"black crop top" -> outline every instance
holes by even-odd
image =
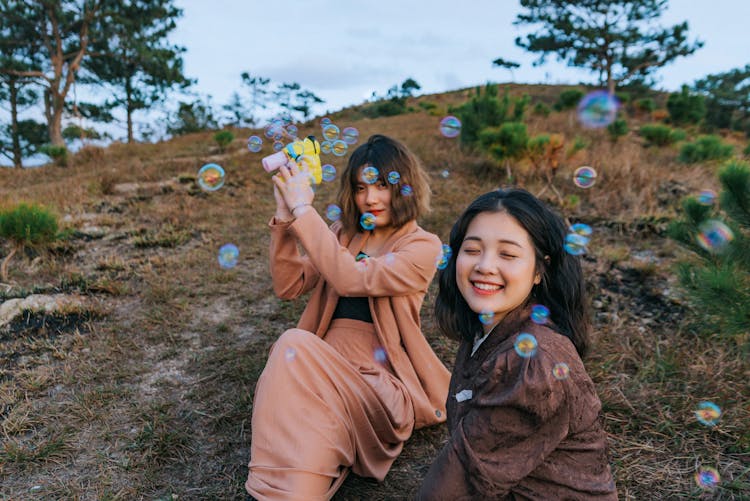
[[[370,323],[374,322],[369,308],[369,302],[368,297],[340,297],[333,315],[332,319],[341,318],[346,318],[358,320]],[[360,261],[368,257],[365,253],[361,252],[355,257],[356,261]]]

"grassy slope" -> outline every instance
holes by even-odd
[[[53,207],[73,234],[39,259],[32,251],[11,265],[11,283],[0,288],[3,299],[33,292],[78,292],[93,301],[86,316],[25,318],[0,335],[0,404],[3,444],[0,453],[0,497],[11,499],[171,499],[241,499],[249,452],[252,393],[270,344],[301,312],[303,301],[283,302],[273,296],[267,270],[267,221],[274,209],[269,180],[258,164],[262,154],[249,154],[240,138],[219,156],[208,132],[153,145],[114,145],[105,150],[87,149],[75,156],[72,167],[0,172],[0,206],[31,200]],[[748,499],[750,488],[750,369],[732,345],[696,336],[690,322],[695,318],[680,296],[670,266],[685,253],[663,235],[664,219],[674,216],[682,195],[716,187],[715,165],[685,166],[676,162],[676,149],[644,149],[633,133],[613,146],[602,131],[582,131],[568,113],[527,119],[531,133],[554,132],[586,138],[590,146],[562,165],[555,184],[563,196],[578,195],[581,203],[560,208],[568,219],[594,225],[594,239],[584,263],[595,312],[595,346],[586,364],[602,398],[615,475],[622,499],[722,498]],[[403,139],[423,160],[432,178],[433,212],[420,223],[446,240],[454,218],[475,195],[503,184],[504,174],[485,157],[461,151],[456,141],[440,137],[436,125],[449,104],[465,100],[466,92],[419,98],[438,105],[432,115],[422,111],[389,118],[365,119],[352,109],[331,116],[340,127],[355,125],[363,138],[377,132]],[[383,484],[351,475],[335,499],[406,499],[414,492],[445,437],[444,426],[416,432]],[[227,171],[227,185],[215,193],[199,193],[190,179],[206,161],[218,161]],[[425,335],[450,367],[456,345],[437,336],[430,317],[434,284],[423,311]],[[722,488],[708,496],[697,491],[692,476],[700,464],[716,467],[722,475]],[[700,400],[713,400],[725,411],[719,426],[709,429],[698,424],[691,413]],[[234,242],[241,251],[241,263],[230,271],[216,265],[216,249],[225,242]],[[591,190],[577,189],[570,180],[575,166],[594,165],[600,176]],[[536,194],[544,185],[524,162],[512,166],[518,183]],[[336,197],[334,185],[321,186],[314,203],[321,210]],[[559,89],[539,85],[525,90],[551,100]],[[320,134],[315,123],[300,125],[300,134]],[[104,229],[104,237],[91,237],[91,225]],[[137,190],[123,193],[123,183],[137,183]],[[327,157],[340,171],[346,160]],[[630,117],[631,130],[640,119]]]

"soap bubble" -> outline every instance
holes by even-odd
[[[385,255],[384,260],[387,265],[392,265],[395,261],[395,256],[394,254],[389,252]]]
[[[250,151],[254,153],[260,152],[262,148],[263,140],[259,137],[254,135],[249,137],[247,142],[247,146]]]
[[[592,167],[586,166],[582,166],[575,170],[573,179],[576,186],[583,188],[589,188],[594,185],[597,175],[596,171]]]
[[[574,233],[567,234],[565,239],[564,250],[570,254],[576,256],[586,253],[586,246],[589,241],[588,237]]]
[[[616,97],[603,90],[588,93],[579,103],[577,108],[578,118],[584,127],[593,128],[598,128],[605,127],[610,124],[615,120],[619,106],[618,101]]]
[[[731,229],[720,220],[713,219],[702,222],[698,228],[699,232],[696,238],[699,245],[708,252],[714,253],[723,251],[728,244],[734,239],[734,235]]]
[[[326,216],[330,221],[334,222],[340,219],[341,211],[340,207],[334,204],[329,204],[326,209]]]
[[[382,364],[386,363],[387,359],[387,354],[385,349],[381,347],[379,347],[374,350],[374,357],[375,361]]]
[[[537,324],[544,324],[548,321],[550,313],[549,309],[545,306],[540,304],[536,304],[532,306],[531,315],[531,320]]]
[[[694,477],[697,485],[702,489],[711,490],[715,488],[719,484],[720,480],[720,474],[715,468],[703,466],[699,468]]]
[[[699,422],[707,426],[715,426],[718,422],[721,415],[721,410],[719,406],[712,402],[708,401],[701,401],[698,405],[694,413]]]
[[[361,176],[361,180],[367,184],[373,184],[377,182],[379,177],[379,172],[377,168],[373,166],[366,166],[362,171]]]
[[[330,182],[334,180],[336,176],[336,168],[330,164],[326,164],[321,167],[322,173],[322,179],[326,182]]]
[[[449,115],[443,118],[440,122],[440,126],[439,128],[442,135],[448,138],[453,138],[457,137],[460,133],[461,129],[461,122],[457,117]]]
[[[375,224],[376,218],[372,213],[366,212],[361,215],[360,220],[360,224],[363,229],[369,231],[375,228]]]
[[[436,261],[437,268],[441,270],[446,268],[452,256],[452,250],[449,244],[443,244],[441,248],[441,252]]]
[[[340,131],[337,125],[330,124],[323,127],[323,136],[326,140],[333,141],[338,140]]]
[[[554,365],[552,371],[553,377],[558,380],[563,380],[568,378],[570,370],[568,364],[561,362]]]
[[[320,120],[320,124],[323,128],[326,126],[331,124],[332,122],[330,118],[326,117],[325,117]]]
[[[571,226],[570,229],[571,232],[582,236],[589,236],[592,234],[592,230],[590,226],[583,223],[576,223]]]
[[[514,348],[518,355],[524,358],[528,358],[533,356],[536,352],[537,348],[537,341],[535,337],[531,334],[527,333],[521,333],[516,339],[514,343]]]
[[[407,184],[406,184],[402,186],[401,191],[400,191],[403,196],[410,196],[413,194],[413,190],[411,186]]]
[[[479,313],[479,321],[484,325],[488,325],[492,323],[494,318],[495,313],[492,311],[488,310],[484,310]]]
[[[449,177],[449,172],[448,170],[444,170],[441,172],[441,176],[445,179]]]
[[[698,203],[708,206],[713,205],[715,201],[717,194],[712,190],[702,190],[699,194],[697,198]]]
[[[223,168],[217,164],[213,163],[210,163],[205,165],[199,170],[197,178],[199,186],[204,190],[209,191],[215,191],[219,189],[223,186],[225,179],[225,172]]]
[[[400,175],[397,171],[390,171],[387,178],[390,184],[397,184],[399,181],[401,176]]]
[[[274,151],[276,152],[280,151],[284,148],[284,144],[280,141],[275,141],[272,146]]]
[[[346,154],[348,150],[348,144],[341,140],[337,140],[332,143],[331,148],[332,153],[336,156],[342,156]]]
[[[297,125],[292,124],[290,124],[286,126],[286,131],[289,136],[295,139],[297,139],[298,129]]]
[[[345,127],[341,132],[341,137],[343,141],[350,145],[356,144],[359,139],[359,132],[356,128],[352,127]]]
[[[285,354],[285,359],[289,362],[293,361],[295,359],[296,355],[296,351],[294,348],[290,347],[286,349]]]
[[[227,269],[232,268],[237,264],[239,256],[239,250],[235,245],[231,243],[227,243],[219,249],[218,258],[219,265],[223,268]]]
[[[330,154],[332,150],[332,143],[329,141],[323,141],[320,143],[320,147],[321,153],[326,154]]]

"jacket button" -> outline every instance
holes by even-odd
[[[440,410],[436,410],[435,413],[438,418],[440,418],[442,414]]]

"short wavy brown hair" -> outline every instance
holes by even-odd
[[[379,179],[389,187],[391,192],[391,209],[392,223],[396,229],[430,211],[430,195],[429,178],[420,161],[404,144],[388,136],[376,134],[370,137],[367,142],[357,147],[351,155],[341,178],[338,196],[338,202],[341,209],[341,221],[344,231],[349,234],[364,231],[359,224],[361,215],[355,201],[355,189],[359,181],[358,176],[360,169],[365,166],[373,166],[378,169]],[[396,172],[400,176],[397,183],[388,182],[390,172]],[[411,188],[410,192],[403,189],[407,186]]]

